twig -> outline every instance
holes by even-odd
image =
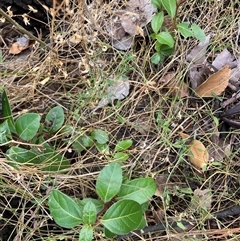
[[[9,22],[16,27],[16,29],[22,33],[27,35],[30,38],[36,41],[45,47],[49,50],[52,51],[57,54],[57,51],[56,51],[50,47],[43,41],[38,38],[31,33],[25,29],[14,20],[6,13],[0,8],[0,15],[1,15]]]

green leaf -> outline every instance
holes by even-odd
[[[169,16],[173,19],[174,18],[176,14],[177,4],[176,0],[161,0],[161,2],[164,8],[167,12]]]
[[[99,152],[103,154],[108,154],[109,152],[109,146],[105,143],[106,144],[102,144],[96,143],[96,147]]]
[[[156,35],[156,37],[157,41],[161,44],[163,44],[167,45],[171,48],[175,47],[174,46],[174,40],[171,34],[167,32],[162,32]]]
[[[11,165],[18,169],[19,167],[16,163],[28,165],[37,164],[39,164],[43,161],[39,158],[39,154],[31,150],[27,150],[27,149],[15,146],[7,150],[7,158],[10,162],[10,166]]]
[[[100,129],[95,129],[97,130],[93,130],[91,134],[92,138],[96,140],[99,144],[106,144],[109,140],[108,134],[105,131]]]
[[[151,58],[151,62],[154,64],[159,64],[159,63],[164,61],[164,56],[163,55],[159,53],[155,53]]]
[[[56,223],[62,227],[67,228],[72,228],[82,223],[82,214],[78,206],[74,201],[73,199],[61,192],[57,190],[52,190],[49,197],[48,202],[48,203],[50,210],[51,215]]]
[[[114,161],[120,162],[124,162],[124,161],[128,160],[129,157],[128,154],[122,152],[118,152],[116,153],[115,153],[113,157]]]
[[[141,204],[149,200],[154,194],[157,188],[156,184],[153,178],[138,178],[123,184],[121,188],[119,194],[118,192],[118,197],[121,199],[130,199],[135,201]]]
[[[110,163],[110,164],[104,167],[100,173],[97,179],[96,184],[96,191],[99,197],[105,202],[109,202],[119,191],[121,187],[122,181],[122,171],[121,167],[119,163]]]
[[[192,24],[191,27],[191,28],[193,32],[193,36],[197,38],[199,41],[204,42],[205,42],[206,36],[203,30],[196,24]]]
[[[142,213],[140,204],[132,200],[120,200],[112,205],[106,212],[102,218],[102,222],[105,228],[106,228],[111,232],[120,235],[128,233],[131,231],[135,229],[141,224],[142,220]]]
[[[160,53],[161,53],[161,54],[163,57],[164,59],[164,55],[167,56],[169,56],[173,53],[174,49],[175,48],[172,48],[167,45],[162,44],[158,42],[156,42],[155,47],[156,51]]]
[[[186,227],[181,223],[183,222],[178,221],[177,224],[178,227],[183,230],[186,230]]]
[[[64,157],[61,155],[55,150],[52,147],[48,146],[47,148],[46,146],[42,153],[39,152],[39,157],[44,163],[43,170],[48,171],[56,171],[63,170],[70,167],[70,165],[69,160]]]
[[[81,200],[77,199],[79,200],[76,200],[77,203],[81,209],[82,211],[84,207],[88,202],[92,202],[95,206],[97,214],[98,213],[104,208],[104,206],[103,202],[97,199],[89,198],[85,198]]]
[[[6,120],[1,124],[0,125],[0,144],[5,144],[10,140],[12,139],[11,132],[9,126],[9,122],[10,121]]]
[[[164,13],[162,12],[158,12],[160,13],[155,14],[152,20],[151,21],[151,26],[154,32],[154,33],[158,33],[163,23],[164,19]]]
[[[84,134],[84,135],[81,136],[77,139],[76,139],[72,145],[74,150],[80,152],[86,149],[87,148],[92,147],[94,145],[94,141],[93,141],[92,137],[89,136]]]
[[[86,203],[83,209],[83,217],[82,217],[84,225],[85,224],[93,224],[97,221],[96,220],[97,213],[95,205],[90,201]]]
[[[156,35],[156,37],[157,41],[161,44],[163,44],[167,45],[171,48],[173,48],[174,44],[174,40],[171,34],[167,32],[162,32]]]
[[[45,121],[47,125],[48,125],[47,130],[51,133],[58,131],[62,126],[64,122],[64,112],[62,107],[60,106],[56,106],[50,110],[46,116]]]
[[[11,132],[15,132],[15,127],[12,113],[7,94],[5,90],[3,90],[2,95],[2,114],[4,119],[8,121],[9,129],[10,127]]]
[[[115,237],[116,235],[117,234],[113,233],[110,231],[105,227],[104,228],[104,233],[107,238],[111,238],[111,239]]]
[[[181,34],[182,36],[186,38],[189,37],[193,36],[193,32],[190,28],[190,23],[188,22],[183,22],[177,25],[178,30]]]
[[[84,225],[80,232],[79,237],[79,241],[89,241],[93,240],[93,229],[92,227],[88,225]]]
[[[116,146],[114,150],[114,152],[123,151],[128,149],[132,146],[133,142],[133,141],[129,139],[127,140],[119,141]]]
[[[32,139],[36,134],[40,126],[40,115],[39,115],[35,113],[26,113],[18,118],[15,123],[15,127],[16,131],[20,138],[26,141],[28,141]]]
[[[142,215],[142,217],[141,221],[139,225],[139,226],[135,229],[140,230],[146,227],[147,225],[146,220]]]
[[[151,0],[151,2],[156,8],[161,9],[162,8],[161,1],[159,0]]]

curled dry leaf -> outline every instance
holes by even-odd
[[[188,146],[187,155],[190,161],[195,167],[199,169],[203,169],[207,164],[209,160],[209,154],[207,150],[204,145],[200,141],[196,140],[192,140],[189,144]],[[186,134],[182,132],[178,134],[185,140],[189,138],[189,135]]]
[[[196,92],[199,97],[212,97],[214,93],[217,96],[222,94],[222,93],[226,88],[228,84],[231,72],[231,70],[227,65],[220,70],[214,74],[211,75],[206,81],[196,88]]]
[[[9,48],[9,53],[12,54],[18,54],[22,52],[24,50],[28,48],[29,48],[29,44],[30,40],[29,40],[28,36],[24,36],[26,35],[23,36],[19,38],[17,38],[17,41],[11,45],[10,50]]]

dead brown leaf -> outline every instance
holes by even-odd
[[[25,35],[19,38],[17,38],[17,41],[13,43],[9,49],[9,53],[14,55],[18,54],[27,49],[32,45],[34,44],[34,41],[30,41],[28,36]]]
[[[195,167],[199,169],[203,169],[207,164],[209,160],[209,154],[207,150],[204,145],[200,141],[196,140],[193,140],[189,143],[188,148],[187,155],[190,161]],[[189,135],[182,132],[178,134],[182,137],[183,140],[185,140],[189,138]]]
[[[206,81],[196,88],[196,92],[199,97],[212,97],[214,93],[216,95],[221,95],[222,93],[226,88],[228,84],[231,72],[231,70],[227,65],[220,70],[214,74],[211,75]]]

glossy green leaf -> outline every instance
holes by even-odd
[[[64,112],[62,107],[60,106],[56,106],[50,110],[46,116],[45,121],[47,125],[47,130],[51,133],[58,131],[62,126],[64,122]]]
[[[190,23],[188,22],[181,22],[183,23],[179,23],[177,26],[178,30],[181,34],[182,36],[186,38],[189,37],[193,36],[193,32],[190,28]]]
[[[119,194],[118,192],[118,197],[121,199],[130,199],[135,201],[141,204],[147,201],[153,196],[156,191],[157,187],[155,182],[153,178],[138,178],[136,179],[135,179],[123,184],[121,188]]]
[[[162,44],[158,42],[156,42],[155,47],[156,50],[159,54],[160,52],[164,61],[164,56],[169,56],[173,53],[174,49],[174,48],[169,47],[168,45]]]
[[[193,32],[193,36],[197,38],[197,39],[203,43],[204,41],[205,43],[206,36],[203,30],[196,24],[192,24],[191,27],[191,28]]]
[[[151,26],[154,32],[154,33],[158,33],[159,31],[162,26],[164,19],[164,13],[162,12],[158,12],[160,13],[155,14],[151,21]]]
[[[104,233],[107,238],[111,238],[111,239],[115,237],[116,235],[117,234],[113,233],[110,231],[105,227],[104,228]]]
[[[91,134],[92,138],[96,140],[99,144],[106,144],[109,140],[109,138],[107,132],[104,132],[106,131],[99,129],[95,129],[97,130],[93,130]]]
[[[15,128],[17,133],[20,138],[26,141],[28,141],[32,139],[36,134],[37,133],[40,126],[40,120],[41,118],[39,114],[33,113],[26,113],[18,118],[15,123]]]
[[[83,217],[82,217],[84,225],[85,224],[94,224],[96,221],[97,213],[95,205],[90,201],[86,203],[83,209]]]
[[[151,2],[156,8],[161,9],[162,5],[161,6],[161,1],[159,0],[151,0]]]
[[[87,148],[89,148],[93,146],[94,145],[94,141],[93,141],[92,137],[84,134],[85,135],[83,135],[78,138],[73,142],[72,146],[74,150],[80,152],[86,149]]]
[[[136,230],[140,230],[146,227],[147,225],[146,220],[143,215],[141,221],[139,225],[136,229]]]
[[[151,58],[151,62],[154,64],[159,64],[159,63],[164,61],[164,56],[163,55],[159,53],[156,53],[152,55]]]
[[[9,129],[12,131],[10,132],[15,132],[15,127],[12,113],[10,104],[8,98],[6,91],[3,88],[2,95],[2,113],[4,120],[7,120],[8,121]]]
[[[174,46],[174,40],[171,34],[167,32],[162,32],[156,35],[156,37],[157,41],[161,44],[167,45],[171,48],[175,47]]]
[[[172,18],[174,18],[176,14],[177,4],[176,0],[161,0],[161,3],[166,11],[167,11],[168,15]]]
[[[8,141],[12,139],[11,132],[9,126],[9,122],[10,121],[6,120],[4,122],[0,124],[0,144],[6,144]]]
[[[132,200],[120,200],[112,205],[106,212],[102,218],[102,222],[105,228],[106,228],[111,232],[119,235],[128,233],[133,230],[135,229],[141,224],[142,220],[142,213],[140,204]]]
[[[11,165],[17,168],[18,168],[18,164],[32,165],[33,164],[40,164],[42,161],[39,157],[38,153],[34,152],[34,151],[23,148],[16,146],[14,146],[7,150],[7,160],[9,160]]]
[[[88,225],[84,225],[79,234],[79,241],[89,241],[93,240],[93,229],[92,227]]]
[[[121,167],[119,163],[110,163],[110,164],[104,167],[101,171],[97,179],[96,184],[96,191],[98,195],[104,202],[108,202],[115,196],[116,196],[119,191],[121,187],[122,181],[122,171]]]
[[[119,162],[123,162],[129,159],[129,155],[123,152],[118,152],[114,154],[113,159],[115,161]]]
[[[127,140],[119,141],[116,146],[114,150],[114,152],[123,151],[128,149],[132,146],[133,142],[133,141],[129,139]]]
[[[39,153],[39,157],[44,164],[43,169],[43,170],[48,171],[56,171],[63,170],[70,167],[70,165],[69,160],[64,157],[51,147],[49,146],[43,150],[43,152]]]
[[[99,152],[103,154],[108,154],[109,152],[109,146],[105,143],[106,144],[102,144],[96,143],[96,147]]]
[[[97,199],[91,198],[85,198],[81,200],[77,199],[79,200],[76,200],[76,201],[79,206],[81,209],[82,211],[84,207],[88,202],[92,202],[95,206],[97,214],[98,213],[104,208],[104,203],[101,201]]]
[[[78,206],[73,199],[58,190],[52,190],[49,197],[48,202],[48,203],[50,210],[51,215],[56,223],[62,227],[67,228],[72,228],[82,223],[82,214]]]

